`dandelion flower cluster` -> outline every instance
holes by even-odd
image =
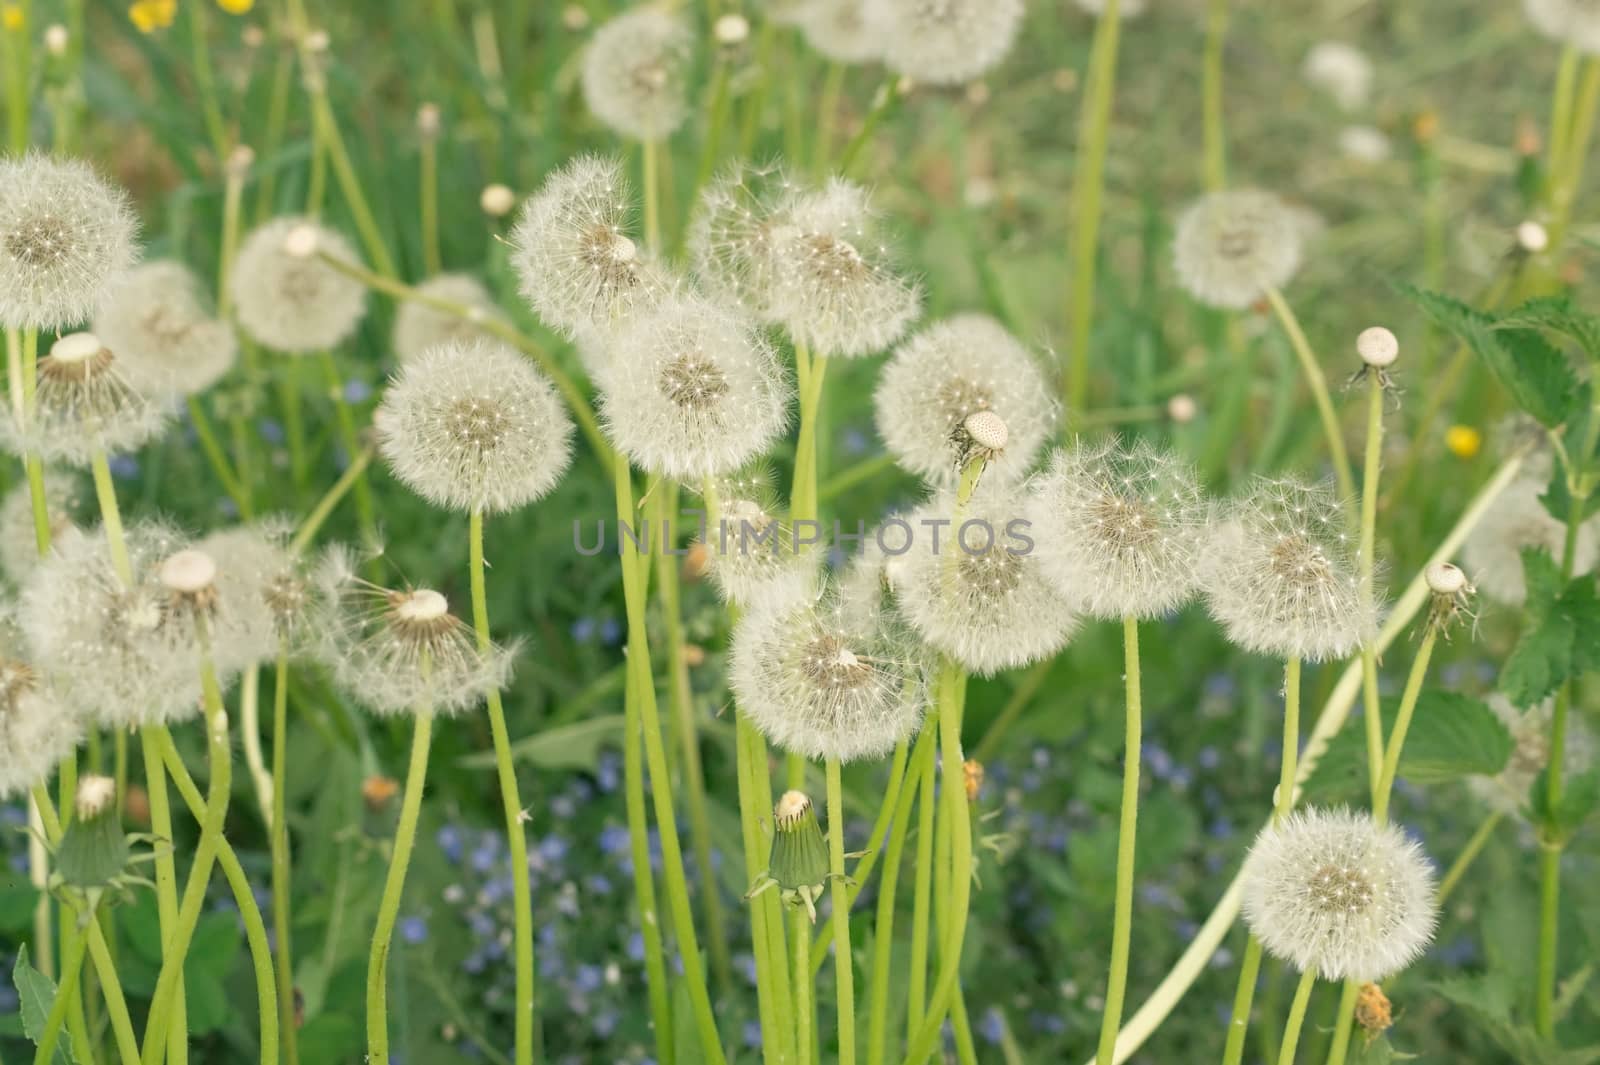
[[[316,582],[328,614],[320,653],[338,683],[351,697],[383,716],[422,712],[454,714],[479,706],[490,690],[504,687],[510,676],[512,651],[494,646],[481,651],[471,629],[449,611],[448,601],[438,592],[425,588],[387,589],[357,578],[348,555],[334,550],[319,569]]]
[[[652,307],[674,286],[671,277],[628,233],[633,211],[620,160],[587,155],[572,161],[548,178],[541,190],[527,200],[510,239],[522,294],[547,325],[571,338],[588,331],[608,332],[637,309]]]
[[[388,386],[374,419],[383,456],[396,476],[414,491],[434,504],[459,511],[507,512],[542,497],[557,484],[570,462],[572,423],[552,385],[523,356],[503,344],[477,341],[451,343],[429,350],[403,366]]]
[[[30,486],[24,481],[12,489],[0,504],[0,572],[15,586],[21,586],[40,564]],[[50,468],[44,475],[46,512],[52,542],[74,528],[76,516],[82,507],[81,488],[75,474]]]
[[[1078,617],[1044,576],[1024,514],[1026,495],[1019,487],[981,484],[958,519],[954,489],[942,491],[905,521],[912,543],[894,563],[893,585],[900,610],[927,643],[971,671],[987,675],[1024,665],[1055,654],[1077,629]],[[884,530],[886,540],[906,530]]]
[[[1317,661],[1345,658],[1376,629],[1375,610],[1361,593],[1355,545],[1351,541],[1343,511],[1329,485],[1258,478],[1244,496],[1232,502],[1223,521],[1216,527],[1201,568],[1202,586],[1212,613],[1235,644],[1259,653]]]
[[[903,343],[882,370],[875,395],[876,425],[888,449],[902,468],[943,486],[953,484],[972,445],[965,422],[977,411],[996,413],[1006,425],[1006,447],[987,462],[984,477],[1010,482],[1021,478],[1054,428],[1057,412],[1053,389],[1035,358],[995,320],[984,315],[962,314],[930,326]]]
[[[122,372],[133,386],[146,393],[192,395],[206,391],[226,374],[234,364],[238,343],[231,327],[213,317],[206,308],[198,278],[185,265],[168,259],[145,263],[131,270],[93,321],[93,331],[116,356]]]
[[[1553,700],[1547,700],[1525,711],[1520,711],[1502,694],[1496,693],[1486,703],[1510,734],[1513,746],[1506,768],[1493,777],[1479,776],[1470,778],[1468,783],[1475,795],[1493,810],[1515,816],[1524,816],[1535,784],[1549,764]],[[1581,775],[1593,765],[1597,754],[1597,739],[1579,715],[1570,715],[1567,722],[1563,760],[1564,773],[1568,779]]]
[[[983,76],[1001,62],[1011,50],[1024,14],[1023,0],[877,0],[874,18],[884,44],[886,65],[893,71],[920,82],[939,85],[955,85]]]
[[[1521,605],[1527,596],[1522,552],[1530,549],[1546,551],[1558,559],[1564,548],[1566,525],[1547,512],[1540,498],[1546,489],[1541,478],[1519,476],[1499,494],[1462,545],[1462,560],[1477,589],[1488,598],[1510,605]],[[1580,525],[1575,542],[1574,574],[1590,573],[1600,555],[1600,517],[1588,519]]]
[[[752,323],[701,297],[685,294],[666,299],[655,311],[637,318],[616,336],[612,361],[603,377],[600,412],[612,441],[634,464],[651,473],[689,481],[733,472],[767,450],[785,430],[791,389],[774,350]]]
[[[581,81],[585,101],[598,119],[623,135],[641,141],[660,141],[672,134],[688,116],[688,76],[693,54],[693,36],[686,21],[656,8],[641,7],[611,19],[598,29],[584,56]]]
[[[1565,45],[1570,45],[1587,54],[1600,54],[1600,12],[1590,0],[1524,0],[1523,6],[1529,20],[1540,33]]]
[[[1432,937],[1437,911],[1432,870],[1420,847],[1395,826],[1374,821],[1369,814],[1338,810],[1304,809],[1263,830],[1250,849],[1242,869],[1244,918],[1269,955],[1288,961],[1302,972],[1316,970],[1325,981],[1381,981],[1406,967],[1420,955]]]
[[[132,266],[137,256],[137,222],[125,196],[82,162],[31,153],[23,158],[0,159],[0,324],[18,329],[60,329],[85,322],[94,315],[119,275]]]
[[[58,764],[75,750],[85,730],[80,716],[58,696],[51,685],[21,656],[23,641],[9,617],[11,607],[0,602],[0,799],[12,797],[46,781]]]
[[[97,455],[135,450],[156,435],[166,422],[166,410],[156,399],[135,389],[123,375],[120,360],[92,333],[71,333],[57,340],[47,355],[38,360],[35,410],[20,423],[13,416],[6,426],[7,445],[17,452],[37,454],[50,461],[86,467]]]
[[[1208,508],[1193,472],[1184,462],[1141,441],[1128,445],[1115,442],[1077,446],[1056,453],[1047,473],[1035,482],[1028,515],[1038,539],[1041,570],[1075,609],[1102,619],[1153,618],[1172,612],[1190,597],[1197,583],[1199,559],[1208,535]]]
[[[344,275],[318,257],[321,253],[351,264],[360,261],[353,247],[341,236],[305,218],[283,216],[252,231],[239,250],[231,281],[233,300],[240,327],[263,346],[288,354],[306,354],[335,348],[355,331],[365,312],[365,290],[361,283]]]
[[[1307,220],[1274,195],[1254,188],[1210,193],[1186,209],[1177,222],[1174,248],[1177,277],[1183,288],[1202,303],[1221,308],[1242,309],[1287,283],[1300,267]]]
[[[445,274],[431,278],[416,287],[418,296],[446,301],[468,308],[471,313],[466,316],[443,310],[420,300],[408,300],[401,303],[395,315],[392,342],[397,360],[404,365],[432,348],[448,344],[493,340],[493,335],[483,323],[503,317],[484,284],[471,276],[462,274]]]

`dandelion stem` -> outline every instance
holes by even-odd
[[[78,936],[74,940],[70,953],[64,953],[62,977],[39,1038],[34,1059],[35,1065],[52,1065],[62,1026],[71,1007],[75,1004],[81,1004],[80,990],[81,984],[80,976],[87,945],[86,937]]]
[[[868,1065],[882,1065],[885,1059],[889,1004],[890,976],[893,954],[893,930],[896,908],[896,890],[904,848],[911,820],[911,808],[919,792],[920,782],[925,772],[931,775],[934,763],[934,730],[926,727],[920,735],[900,783],[895,803],[878,897],[874,931],[872,973],[869,1003]],[[881,830],[874,833],[874,841],[882,838]]]
[[[1553,218],[1550,228],[1550,247],[1557,248],[1561,246],[1580,184],[1597,115],[1600,111],[1600,60],[1591,57],[1585,61],[1561,170],[1552,177],[1551,206]]]
[[[1496,810],[1489,813],[1470,838],[1440,881],[1436,897],[1437,903],[1441,909],[1484,848],[1504,816],[1503,811]]]
[[[1370,368],[1367,373],[1369,384],[1361,506],[1358,563],[1360,590],[1367,610],[1372,612],[1374,597],[1375,535],[1382,453],[1384,389],[1381,372]],[[1363,642],[1360,654],[1363,680],[1363,714],[1368,763],[1369,789],[1375,809],[1380,788],[1381,770],[1384,754],[1377,671],[1377,656],[1369,638]]]
[[[240,689],[240,718],[241,742],[263,824],[270,830],[273,824],[273,784],[271,775],[266,766],[260,739],[259,706],[259,667],[252,665],[242,675]]]
[[[1226,143],[1224,133],[1223,82],[1223,54],[1228,22],[1228,0],[1210,0],[1208,6],[1204,55],[1202,96],[1205,173],[1206,187],[1211,192],[1221,191],[1226,185]]]
[[[322,351],[321,360],[327,389],[334,406],[337,426],[348,463],[352,463],[363,448],[353,412],[345,397],[342,375],[331,351]],[[352,488],[360,528],[368,550],[376,550],[379,545],[375,507],[370,486],[363,467],[357,474]]]
[[[842,62],[834,61],[828,65],[818,106],[818,124],[812,152],[811,167],[813,178],[820,179],[826,172],[838,116],[838,112],[847,68]]]
[[[812,357],[804,344],[797,343],[795,352],[799,386],[800,422],[796,448],[793,486],[791,493],[791,522],[816,521],[818,517],[818,469],[817,432],[828,360],[822,357]]]
[[[638,697],[639,671],[630,655],[626,666],[624,764],[627,815],[635,891],[645,955],[648,988],[658,1060],[664,1065],[673,1065],[675,1045],[671,1009],[649,844],[643,778],[642,734],[639,719]],[[625,557],[623,567],[631,564]]]
[[[420,205],[424,266],[429,276],[438,275],[443,269],[440,242],[438,206],[438,157],[437,136],[426,133],[421,138],[419,161]]]
[[[17,19],[7,18],[0,28],[0,39],[4,45],[5,65],[8,71],[10,84],[6,93],[7,103],[9,144],[11,153],[19,156],[26,152],[29,143],[30,83],[30,60],[32,27],[28,26],[25,10],[19,10]]]
[[[167,959],[166,944],[175,933],[178,920],[178,904],[174,855],[175,839],[158,731],[153,725],[139,729],[150,811],[151,828],[157,840],[155,870],[158,928],[163,946],[163,965]],[[181,961],[177,979],[179,986],[169,1026],[171,1062],[186,1061],[186,1001],[182,992]],[[150,1040],[151,1030],[147,1020],[146,1041]]]
[[[989,725],[971,757],[980,763],[986,763],[994,756],[1009,729],[1027,708],[1049,674],[1055,660],[1047,659],[1037,663],[1021,676],[1006,703]]]
[[[1317,977],[1317,970],[1313,967],[1306,970],[1299,981],[1286,1024],[1283,1039],[1277,1060],[1279,1065],[1292,1065],[1295,1059],[1299,1038],[1312,991]]]
[[[1140,712],[1142,707],[1138,623],[1134,616],[1124,617],[1126,730],[1117,859],[1112,950],[1106,997],[1097,1055],[1098,1065],[1111,1065],[1125,997],[1130,953],[1142,729]]]
[[[280,1012],[283,1054],[286,1065],[298,1065],[298,1027],[296,1022],[294,973],[292,958],[292,926],[291,915],[293,899],[291,853],[287,819],[286,770],[289,661],[287,645],[280,643],[275,664],[273,703],[272,768],[272,816],[269,823],[271,866],[271,883],[277,990]]]
[[[99,507],[114,571],[124,587],[131,586],[133,582],[133,572],[127,548],[114,485],[107,458],[103,450],[97,450],[91,458],[91,468]]]
[[[297,555],[303,553],[310,544],[333,511],[349,491],[363,476],[374,455],[374,449],[369,445],[354,455],[343,474],[328,490],[302,522],[288,546],[288,552]]]
[[[1438,627],[1430,624],[1421,641],[1405,686],[1395,721],[1385,746],[1385,757],[1379,787],[1373,808],[1373,816],[1379,823],[1386,819],[1403,746],[1408,732],[1437,637]]]
[[[1334,1033],[1326,1065],[1343,1065],[1346,1059],[1353,1030],[1354,1009],[1360,986],[1358,981],[1351,979],[1344,982],[1336,1012]]]
[[[646,140],[642,146],[642,182],[644,189],[644,222],[646,242],[651,249],[659,250],[661,246],[659,145],[655,140]]]
[[[910,968],[908,981],[907,1040],[912,1039],[921,1027],[928,1008],[927,987],[932,878],[935,828],[937,767],[935,757],[930,752],[920,765],[917,783],[919,795],[918,835],[914,866],[916,877],[913,888],[912,938],[910,948]],[[924,735],[931,735],[937,730],[932,723],[924,724]]]
[[[198,397],[192,395],[186,398],[186,407],[197,438],[215,477],[224,491],[237,506],[241,515],[247,519],[251,513],[251,503],[240,479],[232,468],[220,443],[210,419]]]
[[[391,941],[403,895],[404,884],[416,833],[427,770],[434,717],[431,709],[420,707],[415,715],[412,748],[399,821],[396,830],[393,850],[373,934],[368,968],[366,996],[368,1061],[385,1062],[390,1061],[387,1013],[387,971]]]
[[[324,86],[318,78],[312,78],[310,91],[314,130],[332,168],[364,246],[379,273],[385,277],[396,278],[398,274],[352,164]]]
[[[189,14],[189,29],[196,87],[201,103],[202,113],[212,149],[218,163],[223,163],[229,151],[229,137],[219,102],[209,48],[206,3],[186,4]]]
[[[1276,288],[1268,287],[1265,294],[1287,335],[1314,398],[1323,427],[1341,499],[1348,502],[1357,498],[1350,462],[1339,420],[1333,406],[1322,369],[1291,307]]]
[[[833,913],[838,1024],[839,1054],[840,1065],[854,1065],[856,1058],[855,1023],[854,968],[849,926],[849,912],[851,904],[844,866],[844,841],[845,823],[840,764],[838,758],[827,758],[826,764],[831,886]],[[809,979],[808,963],[804,970]],[[809,938],[809,929],[802,930]]]
[[[791,941],[795,944],[794,971],[793,977],[795,1013],[796,1059],[799,1065],[806,1065],[813,1060],[815,1037],[815,1012],[812,997],[813,985],[809,955],[811,930],[808,924],[807,911],[802,907],[791,907],[792,927]]]
[[[515,977],[515,1058],[517,1065],[532,1065],[537,1044],[534,982],[533,911],[527,854],[525,823],[501,693],[497,687],[491,687],[486,696],[499,785],[506,822],[513,881]],[[469,519],[470,582],[474,624],[479,650],[487,653],[491,646],[487,600],[482,509],[473,509]]]
[[[1548,150],[1546,167],[1547,179],[1551,181],[1560,173],[1566,162],[1566,152],[1571,132],[1571,118],[1574,91],[1581,58],[1576,47],[1569,43],[1562,51],[1552,94],[1552,106],[1548,139]]]
[[[840,156],[836,172],[842,175],[850,175],[855,170],[855,165],[863,150],[885,117],[893,111],[901,97],[901,78],[891,74],[878,89],[874,96],[872,105],[860,128]]]

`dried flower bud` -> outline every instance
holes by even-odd
[[[749,21],[741,14],[735,12],[721,15],[713,25],[713,38],[719,45],[732,47],[742,44],[748,39],[750,28]]]
[[[437,137],[441,129],[442,121],[442,115],[439,106],[433,103],[424,103],[418,109],[416,117],[416,124],[419,135],[426,140],[431,140]]]
[[[393,778],[378,773],[364,778],[361,787],[362,800],[370,813],[381,814],[400,792],[400,783]]]
[[[1381,326],[1373,326],[1362,331],[1358,336],[1356,342],[1357,353],[1367,366],[1379,370],[1387,369],[1395,363],[1399,354],[1399,342],[1391,331]]]
[[[515,192],[507,185],[495,183],[484,187],[480,195],[480,207],[483,212],[491,217],[500,218],[510,213],[516,202]]]
[[[1542,253],[1548,248],[1549,240],[1546,228],[1537,221],[1529,220],[1521,223],[1516,227],[1516,238],[1518,247],[1528,254],[1535,255]]]

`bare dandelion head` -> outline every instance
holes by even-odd
[[[559,481],[570,463],[572,422],[552,385],[525,357],[501,343],[454,342],[431,349],[404,365],[388,386],[375,419],[382,453],[394,474],[412,490],[437,505],[460,511],[500,512],[518,508],[547,494]]]
[[[640,469],[686,481],[731,473],[766,451],[785,430],[791,387],[772,347],[752,322],[697,295],[673,295],[652,312],[638,317],[615,336],[613,356],[603,378],[600,411],[610,438]]]
[[[1487,704],[1510,735],[1513,748],[1505,768],[1494,776],[1473,776],[1467,781],[1472,792],[1492,810],[1528,821],[1533,790],[1549,765],[1551,758],[1550,740],[1554,706],[1554,699],[1548,699],[1526,710],[1518,710],[1505,695],[1496,692],[1487,699]],[[1600,751],[1600,741],[1579,714],[1568,717],[1562,761],[1566,778],[1574,779],[1592,768]]]
[[[874,0],[873,19],[883,42],[885,65],[894,72],[927,84],[955,85],[981,77],[999,64],[1011,50],[1024,16],[1022,0]]]
[[[229,371],[237,356],[237,341],[231,326],[216,319],[208,309],[198,278],[184,265],[172,260],[159,260],[140,265],[126,274],[94,319],[93,331],[116,356],[122,372],[130,383],[145,393],[191,395],[206,391]]]
[[[1074,608],[1101,619],[1156,618],[1180,607],[1193,593],[1208,529],[1209,509],[1192,469],[1179,458],[1142,442],[1080,445],[1056,453],[1048,471],[1034,483],[1028,515],[1039,543],[1040,569]]]
[[[1274,195],[1254,188],[1209,193],[1184,211],[1178,219],[1174,246],[1176,274],[1182,287],[1203,304],[1230,309],[1243,309],[1260,299],[1269,288],[1279,288],[1291,279],[1300,266],[1306,224],[1303,218]]]
[[[1508,605],[1522,605],[1527,595],[1522,553],[1527,550],[1542,550],[1559,559],[1564,549],[1567,526],[1549,513],[1541,500],[1546,488],[1546,479],[1520,475],[1498,495],[1462,545],[1462,561],[1475,586],[1486,597]],[[1580,524],[1575,541],[1573,574],[1590,573],[1600,555],[1600,517],[1592,517]]]
[[[34,412],[19,422],[13,412],[5,427],[6,444],[15,451],[38,454],[49,461],[86,467],[97,454],[136,450],[163,429],[167,420],[164,404],[135,388],[123,374],[119,358],[92,333],[73,333],[59,338],[38,362]]]
[[[86,322],[96,313],[118,276],[133,265],[137,257],[137,222],[125,195],[83,162],[38,154],[0,159],[0,324],[17,329],[58,329]]]
[[[1394,825],[1377,822],[1367,813],[1312,808],[1296,812],[1259,833],[1241,870],[1244,920],[1269,954],[1305,971],[1316,970],[1325,981],[1379,981],[1405,968],[1421,954],[1432,937],[1438,911],[1432,869],[1421,848]]]
[[[445,274],[428,279],[417,286],[418,294],[429,299],[441,300],[467,308],[470,314],[463,315],[439,308],[421,300],[408,300],[400,303],[395,316],[392,342],[398,362],[405,364],[432,348],[451,343],[493,342],[494,336],[484,323],[504,318],[487,289],[477,278],[462,274]]]
[[[1359,586],[1356,545],[1350,536],[1344,513],[1329,484],[1258,478],[1244,495],[1230,503],[1223,519],[1214,526],[1201,565],[1201,583],[1211,611],[1235,644],[1256,652],[1311,661],[1335,660],[1348,656],[1376,630],[1376,613]]]
[[[359,263],[359,255],[343,237],[302,217],[279,217],[250,233],[240,248],[231,279],[233,301],[241,328],[263,346],[288,354],[305,354],[335,348],[354,332],[366,311],[365,290],[361,283],[341,273],[319,258],[323,253],[344,262]]]
[[[673,133],[688,116],[688,77],[693,56],[694,36],[685,20],[653,7],[640,7],[610,19],[597,30],[584,55],[581,80],[585,100],[596,117],[622,135],[641,141],[660,141]]]
[[[899,347],[882,370],[874,398],[878,433],[900,466],[936,484],[953,486],[975,444],[989,454],[984,478],[1008,482],[1020,481],[1055,427],[1058,413],[1054,392],[1037,360],[992,317],[965,313],[939,322],[914,335]],[[994,432],[993,417],[1003,427],[1005,438],[998,448],[983,446],[972,430]]]

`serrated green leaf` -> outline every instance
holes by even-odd
[[[513,758],[546,769],[591,769],[597,764],[600,752],[606,747],[619,745],[623,735],[623,714],[611,714],[544,731],[513,744],[511,750]],[[460,764],[469,767],[489,767],[495,765],[495,754],[481,753],[460,758]]]
[[[1536,820],[1549,833],[1562,840],[1569,839],[1600,805],[1600,767],[1565,778],[1560,802],[1553,807],[1549,800],[1548,766],[1536,779],[1530,797],[1530,803]]]
[[[1567,1017],[1587,986],[1594,974],[1594,963],[1584,966],[1559,984],[1553,1010],[1554,1019],[1559,1022]]]
[[[1529,548],[1522,552],[1527,594],[1525,605],[1528,621],[1501,674],[1499,687],[1518,708],[1527,708],[1544,699],[1571,675],[1575,634],[1572,621],[1561,605],[1562,592],[1559,568],[1548,552]]]
[[[1514,749],[1514,741],[1506,727],[1485,703],[1464,695],[1438,690],[1425,690],[1420,696],[1401,756],[1399,772],[1406,779],[1416,783],[1439,782],[1477,775],[1494,775],[1504,770]]]
[[[48,1016],[57,995],[57,988],[54,982],[34,968],[30,962],[27,945],[20,946],[13,970],[13,981],[19,997],[19,1010],[23,1032],[36,1046],[43,1034]],[[55,1065],[75,1065],[76,1061],[66,1040],[62,1039],[57,1045],[52,1058]]]
[[[1576,310],[1565,297],[1542,297],[1530,301],[1500,317],[1496,326],[1524,329],[1544,329],[1564,336],[1575,342],[1591,359],[1600,358],[1600,317]]]

